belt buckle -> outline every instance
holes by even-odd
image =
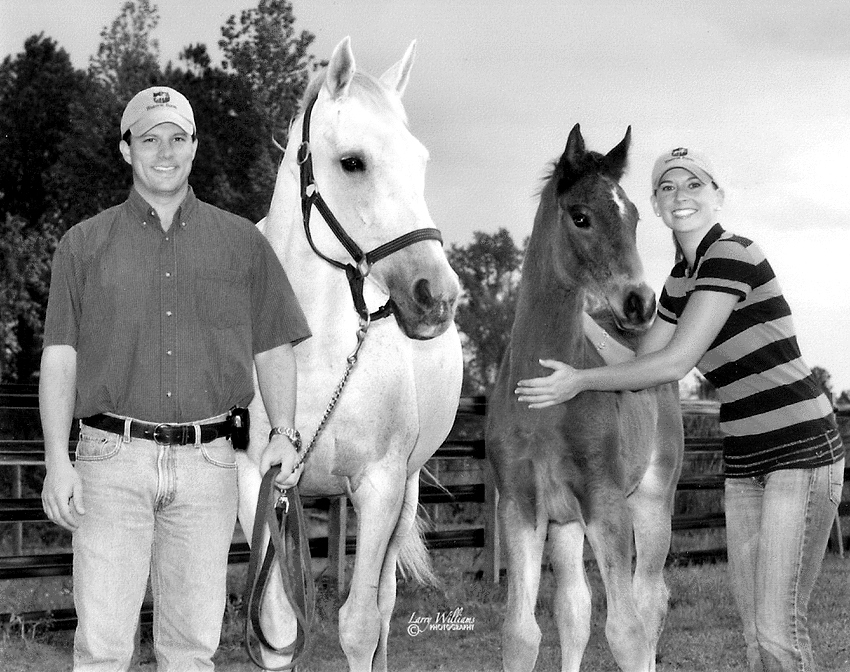
[[[167,432],[176,425],[168,423],[162,423],[155,426],[153,432],[153,439],[157,445],[170,445],[175,442],[171,438],[170,432],[165,438],[161,438],[161,432]]]

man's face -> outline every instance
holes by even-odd
[[[129,145],[122,140],[120,146],[123,157],[133,168],[134,184],[141,195],[149,199],[160,199],[181,196],[188,184],[188,179],[197,148],[197,140],[192,140],[191,135],[175,124],[167,122],[153,127],[147,132],[138,136],[133,136]]]

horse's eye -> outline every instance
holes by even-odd
[[[591,224],[590,219],[587,215],[582,212],[577,211],[569,213],[576,227],[583,229],[589,228]]]
[[[365,163],[361,158],[354,156],[349,157],[345,157],[340,160],[340,164],[345,172],[352,173],[365,171]]]

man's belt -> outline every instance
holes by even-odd
[[[196,426],[200,432],[200,443],[207,443],[219,438],[228,438],[232,432],[232,425],[229,418],[220,422],[208,424],[193,424],[151,423],[134,420],[130,420],[130,437],[150,440],[163,445],[186,445],[196,443]],[[82,424],[90,427],[117,434],[123,435],[125,430],[125,419],[102,414],[98,414],[81,419]]]

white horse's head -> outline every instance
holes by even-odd
[[[370,251],[413,231],[434,228],[424,198],[424,176],[429,152],[409,131],[401,98],[408,81],[415,51],[415,42],[410,45],[403,58],[379,79],[357,71],[349,39],[345,38],[335,49],[325,72],[310,84],[304,97],[304,107],[309,114],[309,148],[316,188],[340,225],[361,250]],[[424,239],[407,245],[376,261],[369,271],[369,276],[390,299],[393,312],[403,332],[410,338],[427,339],[441,335],[452,323],[460,289],[457,276],[449,265],[440,242],[433,239]],[[316,247],[326,256],[341,263],[352,264],[351,255],[331,234],[315,212],[311,224]],[[293,127],[292,134],[303,132],[303,114],[300,123]],[[300,135],[289,142],[300,142]]]

